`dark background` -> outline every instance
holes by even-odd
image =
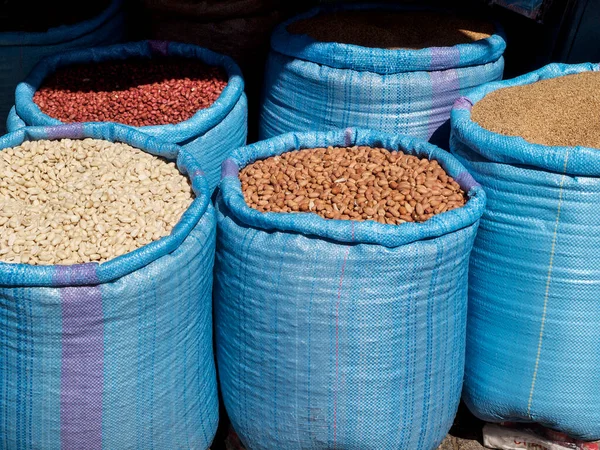
[[[324,2],[316,0],[249,0],[197,1],[192,4],[169,0],[129,0],[128,7],[130,22],[130,41],[149,38],[189,42],[228,54],[236,60],[244,72],[249,100],[249,141],[255,140],[263,70],[269,47],[269,37],[274,26],[289,17]],[[532,71],[552,62],[578,63],[600,61],[600,0],[554,0],[546,3],[542,14],[534,20],[497,5],[491,5],[485,0],[422,1],[416,0],[396,0],[388,3],[415,3],[435,6],[463,8],[469,11],[491,16],[503,27],[507,45],[504,78],[511,78]],[[461,405],[451,434],[480,441],[482,423],[471,415],[465,407]],[[225,449],[225,442],[229,429],[225,411],[221,405],[219,429],[212,450]]]

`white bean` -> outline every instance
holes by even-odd
[[[187,178],[179,173],[174,164],[124,144],[91,139],[79,140],[64,139],[59,141],[27,141],[19,146],[0,151],[0,260],[5,262],[37,264],[72,264],[96,261],[101,263],[146,245],[169,234],[183,213],[193,201],[193,194]]]

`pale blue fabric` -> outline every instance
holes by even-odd
[[[459,400],[463,376],[468,258],[485,202],[485,194],[450,154],[420,140],[377,132],[348,129],[344,131],[291,133],[236,150],[223,165],[223,176],[217,201],[218,240],[215,273],[215,297],[218,367],[224,403],[235,430],[248,449],[383,449],[428,450],[437,447],[451,426]],[[423,224],[384,225],[374,222],[326,220],[314,214],[261,213],[245,205],[237,170],[256,160],[296,149],[330,145],[345,146],[355,145],[379,146],[435,159],[470,193],[466,207],[445,213]]]
[[[209,65],[223,67],[228,76],[228,83],[219,98],[208,108],[199,111],[190,119],[177,124],[172,124],[137,127],[136,129],[167,142],[178,144],[195,157],[206,172],[209,185],[212,190],[218,184],[221,163],[232,150],[246,144],[247,130],[247,101],[244,91],[244,83],[241,71],[237,65],[231,58],[194,45],[163,41],[143,41],[63,53],[44,60],[38,64],[26,80],[18,85],[16,92],[15,118],[12,112],[7,124],[10,132],[23,123],[30,126],[49,125],[57,125],[62,122],[43,113],[33,100],[33,96],[46,77],[58,68],[72,64],[125,59],[135,57],[149,58],[166,55],[198,59]]]
[[[567,65],[553,64],[513,80],[483,86],[459,101],[452,112],[451,150],[487,191],[488,205],[482,219],[472,255],[470,269],[467,357],[464,397],[471,410],[482,419],[489,421],[532,421],[586,440],[600,440],[600,339],[597,331],[600,327],[600,183],[600,150],[581,147],[554,147],[532,144],[519,137],[504,136],[485,130],[471,120],[471,107],[489,93],[504,87],[524,85],[548,78],[600,69],[596,64]]]
[[[171,450],[181,448],[207,449],[211,444],[218,423],[218,402],[212,342],[212,273],[215,243],[215,215],[206,178],[195,159],[175,145],[165,143],[127,127],[107,124],[74,124],[54,127],[29,127],[0,138],[0,149],[16,145],[26,140],[91,137],[126,143],[177,162],[179,169],[191,179],[196,198],[169,236],[103,264],[94,263],[71,266],[36,266],[0,263],[0,434],[0,449],[64,450],[81,447],[90,450],[141,449]]]
[[[13,105],[8,114],[6,122],[6,128],[8,132],[12,132],[27,126],[23,120],[16,114],[16,109]]]
[[[504,65],[503,54],[506,44],[500,34],[494,34],[490,38],[467,44],[418,50],[392,50],[369,48],[348,44],[316,42],[311,36],[288,33],[287,26],[292,22],[324,12],[345,9],[367,9],[380,8],[406,10],[406,6],[360,5],[322,6],[285,22],[276,28],[271,38],[271,50],[266,70],[260,122],[260,136],[264,139],[289,131],[327,130],[353,126],[411,135],[447,146],[449,116],[453,102],[469,90],[482,84],[501,79]]]
[[[18,83],[24,79],[39,60],[52,54],[68,50],[117,43],[124,37],[124,15],[122,11],[122,0],[112,0],[108,8],[96,17],[73,25],[56,27],[44,32],[0,32],[0,134],[4,133],[4,126],[8,112],[14,102],[15,89]]]

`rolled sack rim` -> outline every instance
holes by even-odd
[[[349,244],[374,244],[389,247],[396,247],[418,241],[435,238],[466,228],[478,222],[484,211],[486,202],[485,192],[453,155],[421,139],[369,130],[349,128],[325,132],[294,132],[285,134],[235,150],[222,165],[222,176],[219,195],[232,216],[248,226],[270,231],[291,232]],[[447,173],[455,179],[468,194],[466,206],[436,215],[423,223],[404,223],[400,225],[383,224],[373,221],[364,221],[325,219],[313,213],[279,213],[273,212],[263,213],[248,206],[245,201],[238,175],[240,169],[257,160],[300,149],[330,146],[348,147],[361,145],[385,148],[391,150],[401,150],[410,154],[437,160]]]
[[[293,34],[286,29],[291,23],[323,13],[352,10],[380,10],[460,12],[456,10],[415,5],[394,5],[378,3],[369,4],[322,5],[287,20],[276,27],[271,37],[271,49],[283,55],[334,68],[361,71],[368,71],[380,74],[388,74],[421,71],[434,71],[488,64],[501,58],[506,48],[503,29],[497,21],[490,19],[497,31],[488,38],[473,42],[446,47],[430,47],[417,50],[405,49],[385,49],[365,47],[351,44],[320,42],[305,34]]]
[[[546,170],[557,173],[578,176],[600,176],[600,150],[582,146],[571,147],[567,146],[550,146],[532,143],[519,136],[512,136],[504,135],[487,130],[472,120],[471,115],[471,108],[488,94],[499,89],[530,84],[541,80],[590,71],[600,71],[600,64],[585,63],[573,65],[554,63],[535,71],[513,79],[489,83],[474,89],[456,101],[451,112],[451,148],[454,138],[485,159],[499,163],[527,166]]]
[[[43,113],[33,99],[35,93],[41,86],[46,78],[59,68],[77,64],[86,64],[107,61],[121,61],[133,58],[150,58],[158,56],[177,56],[185,58],[199,60],[208,65],[220,67],[226,71],[228,79],[227,85],[214,103],[207,108],[197,111],[190,119],[174,124],[165,124],[136,127],[116,122],[108,122],[132,128],[166,141],[178,144],[204,134],[217,125],[231,112],[244,93],[244,82],[241,70],[234,60],[230,57],[199,46],[171,41],[148,40],[144,41],[67,51],[44,58],[37,64],[24,81],[18,84],[16,90],[16,112],[27,125],[44,126],[54,126],[64,124],[59,120]]]
[[[207,211],[210,203],[210,193],[205,175],[195,158],[175,144],[164,143],[152,137],[123,126],[103,123],[77,123],[50,127],[27,127],[0,137],[0,151],[19,145],[25,141],[38,140],[80,139],[91,138],[124,143],[154,155],[175,161],[181,173],[190,178],[195,199],[172,230],[171,234],[137,249],[103,263],[90,263],[71,265],[35,265],[0,262],[0,287],[48,287],[94,285],[113,281],[134,272],[179,248]]]
[[[17,115],[16,111],[16,107],[13,105],[9,111],[6,122],[6,128],[9,132],[18,130],[27,126],[23,120]]]
[[[82,36],[93,32],[121,12],[123,0],[112,0],[105,10],[96,16],[71,25],[63,25],[51,28],[44,32],[0,32],[0,47],[17,46],[45,46],[59,43],[72,41]]]

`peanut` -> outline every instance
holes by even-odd
[[[249,206],[262,212],[313,212],[324,218],[365,221],[372,220],[384,224],[398,225],[407,222],[424,222],[439,213],[464,206],[467,200],[466,194],[452,177],[448,176],[437,161],[379,148],[359,146],[350,148],[335,147],[308,149],[289,152],[252,163],[240,170],[240,179],[245,200]]]

